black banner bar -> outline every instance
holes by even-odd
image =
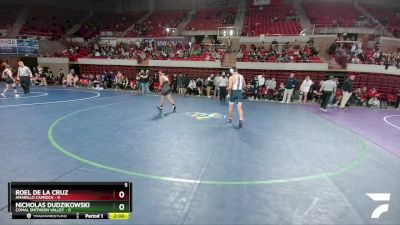
[[[108,219],[108,213],[70,213],[50,214],[29,213],[13,213],[12,215],[12,219],[63,219],[89,219],[93,220],[100,219]]]

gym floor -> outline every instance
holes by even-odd
[[[214,99],[174,96],[177,103],[177,113],[172,113],[170,105],[166,104],[163,116],[156,108],[159,103],[159,96],[139,96],[128,92],[98,91],[86,89],[33,88],[32,95],[15,99],[9,94],[9,98],[0,98],[0,149],[1,153],[0,188],[0,224],[28,224],[28,221],[12,220],[7,211],[7,183],[13,181],[133,181],[133,217],[127,221],[112,221],[32,220],[29,224],[400,224],[400,111],[351,107],[347,112],[332,108],[327,113],[320,111],[317,104],[284,104],[262,101],[244,101],[245,120],[243,129],[237,127],[237,113],[233,124],[226,124],[227,106]],[[381,203],[371,200],[365,193],[390,193],[389,210],[378,219],[371,219],[371,214]]]

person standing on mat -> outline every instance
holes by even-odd
[[[323,83],[320,89],[320,93],[322,91],[323,94],[322,95],[321,110],[325,112],[327,112],[326,108],[330,101],[332,94],[332,93],[336,93],[337,84],[336,83],[334,80],[334,76],[330,76],[328,80],[324,82]]]
[[[313,85],[313,81],[310,78],[310,76],[306,76],[302,83],[300,87],[300,103],[306,104],[308,96],[308,94],[312,85]]]
[[[233,106],[236,102],[239,115],[239,127],[241,128],[243,125],[243,120],[244,118],[242,106],[243,92],[243,88],[246,87],[245,81],[243,76],[242,75],[238,73],[237,69],[235,67],[230,69],[230,73],[233,75],[229,77],[228,87],[229,97],[230,95],[229,105],[228,118],[227,122],[230,123],[232,122]]]
[[[352,75],[343,83],[343,93],[342,98],[340,104],[340,109],[345,109],[345,107],[348,101],[352,95],[353,87],[353,82],[356,76]]]
[[[221,76],[217,73],[216,77],[214,79],[214,98],[216,98],[220,95],[219,84],[219,83]]]
[[[159,81],[161,89],[161,93],[160,106],[156,108],[158,108],[161,112],[163,110],[163,106],[165,97],[169,100],[173,107],[173,111],[176,112],[176,105],[171,95],[172,90],[171,89],[169,80],[167,76],[160,70],[158,73],[159,75]]]
[[[18,68],[18,72],[17,76],[20,81],[21,87],[23,88],[24,92],[25,95],[30,93],[30,80],[33,76],[31,71],[28,67],[24,65],[23,61],[19,61],[18,63],[19,67]]]
[[[220,102],[223,103],[225,103],[226,98],[227,94],[228,79],[225,73],[224,71],[219,79],[218,83],[219,87],[218,86],[219,92]]]
[[[16,85],[16,80],[13,78],[11,68],[5,60],[2,64],[5,67],[2,74],[2,78],[3,78],[6,84],[6,86],[2,93],[1,94],[2,97],[5,97],[6,92],[7,92],[11,85],[13,87],[15,96],[17,98],[21,96],[17,94]]]
[[[294,73],[291,73],[289,78],[285,81],[285,89],[283,97],[283,101],[282,99],[281,103],[290,103],[294,88],[295,88],[298,82],[294,77]]]

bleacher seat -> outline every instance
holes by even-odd
[[[254,6],[252,0],[248,0],[247,5],[247,9],[244,26],[244,31],[247,35],[252,36],[257,36],[261,34],[270,35],[274,35],[278,34],[283,35],[298,35],[301,30],[301,25],[297,19],[290,17],[294,15],[294,10],[293,6],[287,4],[279,3],[273,5],[258,7],[260,6]]]
[[[238,9],[232,8],[226,8],[222,9],[199,9],[193,17],[191,21],[186,25],[186,29],[189,30],[217,30],[219,26],[220,27],[227,26],[232,26],[234,22],[236,15],[236,10]]]

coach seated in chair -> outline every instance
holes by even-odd
[[[195,80],[191,80],[190,79],[189,84],[187,87],[187,93],[185,94],[191,95],[192,93],[193,95],[196,89],[196,82]]]
[[[121,89],[126,89],[129,83],[129,81],[126,77],[125,78],[119,70],[118,72],[115,79],[115,85],[114,85],[116,90]]]

